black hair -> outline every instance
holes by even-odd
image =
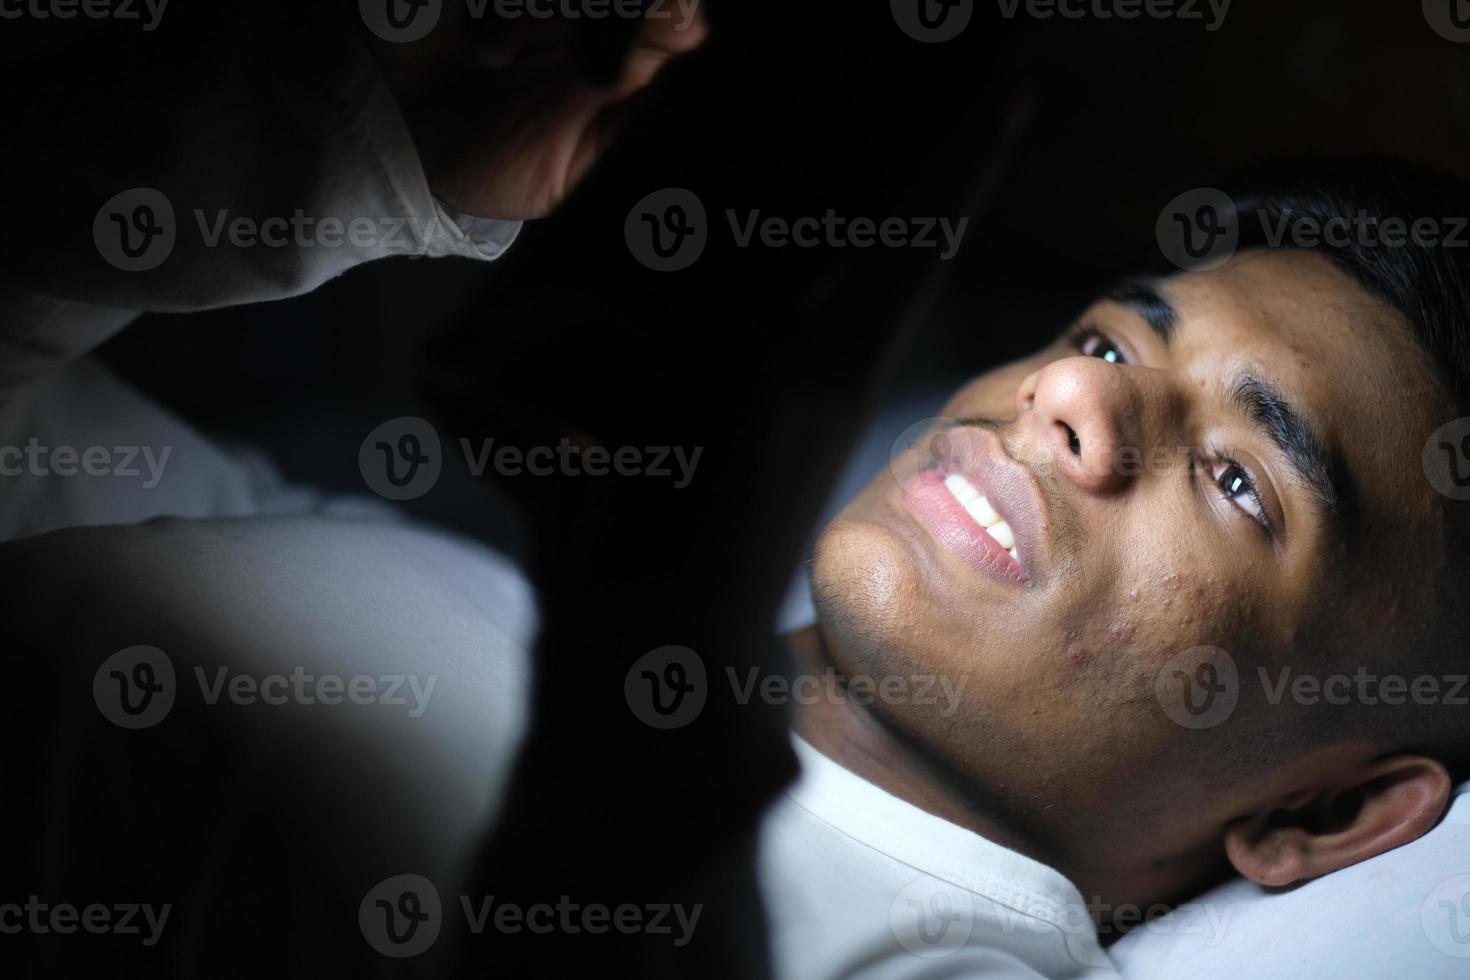
[[[1470,182],[1430,167],[1381,155],[1300,154],[1265,158],[1223,175],[1219,186],[1234,202],[1239,231],[1238,248],[1308,247],[1322,254],[1367,290],[1396,309],[1408,323],[1459,415],[1470,414]],[[1304,228],[1313,244],[1301,245]]]

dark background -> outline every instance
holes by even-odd
[[[889,394],[941,391],[1003,359],[1027,352],[1065,324],[1098,280],[1154,259],[1153,219],[1174,193],[1210,182],[1211,175],[1261,153],[1300,149],[1392,153],[1470,175],[1470,45],[1451,44],[1429,29],[1417,2],[1234,0],[1221,29],[1208,33],[1203,22],[1053,20],[1031,24],[1015,50],[1018,115],[1025,123],[980,219],[972,223],[945,290],[894,373]],[[463,260],[393,259],[359,268],[303,298],[200,314],[147,316],[103,347],[103,354],[122,374],[207,431],[264,448],[290,478],[344,492],[363,491],[355,450],[362,436],[387,417],[424,412],[416,370],[429,337],[466,320],[489,333],[499,329],[493,299],[497,277],[517,275],[517,265],[549,235],[532,222],[507,258],[490,266]],[[524,554],[525,535],[506,514],[504,497],[451,465],[433,493],[404,507]],[[987,94],[976,88],[950,87],[928,96],[961,107]],[[847,27],[834,19],[831,39],[838,43]],[[690,329],[698,331],[702,311],[690,309]],[[645,126],[671,126],[677,120],[652,118]]]

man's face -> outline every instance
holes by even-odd
[[[1389,663],[1390,650],[1414,642],[1429,610],[1422,597],[1443,556],[1435,496],[1420,468],[1420,449],[1442,413],[1421,354],[1395,314],[1321,256],[1306,252],[1248,252],[1213,272],[1182,274],[1097,302],[1062,337],[1034,356],[978,377],[955,394],[941,414],[960,423],[921,442],[875,478],[823,533],[813,562],[813,591],[829,655],[849,673],[945,676],[964,687],[958,711],[878,703],[875,712],[1030,831],[1046,839],[1075,832],[1080,824],[1167,851],[1212,822],[1222,825],[1273,777],[1243,782],[1225,756],[1267,746],[1295,706],[1265,702],[1257,670],[1327,673]],[[1222,725],[1187,729],[1163,711],[1156,683],[1173,658],[1201,645],[1227,651],[1240,677],[1239,706]],[[1006,529],[981,530],[999,516],[1012,531],[1018,558],[1006,555]],[[979,493],[998,514],[962,502]],[[1179,827],[1181,797],[1194,823]]]

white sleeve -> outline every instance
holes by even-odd
[[[527,724],[535,611],[530,588],[506,560],[475,545],[406,525],[313,518],[258,518],[232,521],[156,521],[129,527],[78,528],[0,545],[0,594],[27,597],[8,606],[0,662],[25,679],[23,702],[0,714],[0,735],[12,749],[6,771],[7,827],[34,828],[25,846],[0,848],[5,893],[84,903],[109,895],[171,908],[151,947],[123,939],[114,947],[48,935],[7,936],[0,960],[45,956],[46,976],[97,976],[115,973],[168,977],[452,976],[441,957],[452,952],[451,920],[460,916],[461,877],[491,826]],[[360,910],[374,891],[404,874],[421,875],[443,895],[426,954],[401,962],[377,952]],[[130,688],[137,655],[155,670],[142,688]]]
[[[29,136],[6,148],[5,210],[27,233],[0,242],[0,393],[58,357],[72,358],[123,326],[128,317],[107,310],[185,312],[303,295],[360,263],[392,255],[497,259],[514,240],[522,223],[463,215],[448,209],[432,195],[410,133],[363,37],[363,24],[349,13],[292,10],[289,27],[282,27],[280,6],[264,3],[170,12],[156,31],[119,44],[114,36],[76,38],[64,51],[79,71],[45,73],[47,97],[23,108],[18,130]],[[33,80],[48,61],[0,60],[0,81]]]

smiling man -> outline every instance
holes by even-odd
[[[1267,248],[1273,228],[1341,216],[1371,231],[1389,217],[1450,222],[1470,212],[1459,182],[1388,160],[1288,160],[1241,175],[1254,189],[1236,193],[1241,247],[1220,267],[1133,278],[1105,291],[1059,338],[1032,356],[977,377],[950,398],[935,429],[860,492],[820,536],[809,570],[817,623],[791,638],[799,664],[853,675],[937,675],[968,680],[959,710],[944,716],[920,705],[827,700],[800,712],[796,724],[808,768],[839,782],[854,775],[881,792],[850,787],[887,816],[880,826],[843,828],[867,850],[892,858],[887,897],[917,887],[920,922],[971,901],[970,943],[999,945],[1042,974],[1062,975],[1100,964],[1076,926],[1079,902],[1107,939],[1124,926],[1113,912],[1191,897],[1234,871],[1270,887],[1318,877],[1414,840],[1437,823],[1470,747],[1469,714],[1443,699],[1295,697],[1275,681],[1285,671],[1322,678],[1368,672],[1412,678],[1463,674],[1465,507],[1435,491],[1420,461],[1426,438],[1465,409],[1470,298],[1465,250],[1437,245],[1388,247],[1369,235],[1323,249]],[[779,952],[784,921],[814,925],[828,913],[801,901],[780,865],[765,868]],[[1005,910],[1021,908],[1057,929],[1007,930]],[[778,851],[790,817],[778,817],[767,835]],[[1000,915],[993,937],[981,937],[987,909]],[[950,841],[943,853],[924,853],[925,837]],[[1219,694],[1223,708],[1192,717]]]

